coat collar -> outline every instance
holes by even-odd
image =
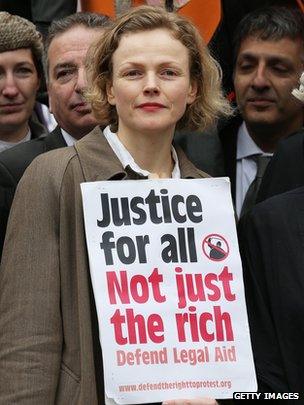
[[[130,170],[123,168],[119,160],[103,135],[100,127],[97,127],[74,145],[84,174],[85,181],[95,181],[109,179],[107,180],[114,179],[121,180],[127,178],[142,178]],[[176,149],[179,161],[182,178],[200,178],[209,177],[208,175],[195,167],[187,158],[182,150],[178,146]]]
[[[62,134],[61,130],[59,126],[56,126],[54,130],[48,135],[44,138],[45,146],[46,146],[46,150],[51,150],[67,146]]]
[[[35,118],[34,113],[33,113],[29,120],[29,127],[31,131],[31,139],[35,139],[43,135],[47,135],[48,133],[47,129],[38,121],[38,118]]]

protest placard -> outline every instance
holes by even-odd
[[[108,398],[119,404],[151,403],[176,398],[193,398],[198,397],[231,398],[234,391],[256,391],[256,382],[245,303],[242,274],[229,181],[225,178],[211,179],[169,179],[133,181],[107,181],[81,184],[86,234],[92,282],[97,311],[104,368],[105,391]]]

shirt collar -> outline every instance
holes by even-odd
[[[29,127],[26,137],[21,141],[24,142],[31,140],[32,132],[31,134],[31,130]]]
[[[139,167],[129,152],[120,140],[116,134],[111,131],[109,125],[104,129],[103,133],[114,152],[125,170],[128,165],[134,172],[141,174],[146,177],[150,176],[150,172]],[[178,162],[178,158],[175,150],[173,146],[171,148],[172,157],[175,163],[172,173],[172,178],[180,178],[181,176]]]
[[[68,147],[69,146],[73,146],[77,140],[69,134],[62,128],[60,128],[61,130],[62,135]]]
[[[237,136],[237,160],[239,160],[255,155],[265,154],[256,144],[250,136],[245,123],[243,120],[243,122],[239,128]]]

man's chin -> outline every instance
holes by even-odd
[[[275,133],[282,130],[282,126],[283,124],[281,120],[271,118],[267,117],[261,117],[257,118],[253,119],[249,119],[245,121],[248,130],[251,135],[256,134],[262,139],[262,138],[266,138],[266,139],[270,137]]]
[[[77,116],[75,117],[74,124],[79,127],[86,127],[86,126],[90,127],[90,126],[94,127],[98,125],[98,123],[97,121],[91,112],[90,113],[84,114],[77,114]]]
[[[267,110],[259,111],[247,111],[242,114],[244,121],[250,125],[275,125],[281,120],[278,114],[274,114],[274,111],[270,111],[268,108]]]

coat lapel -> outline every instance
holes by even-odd
[[[116,179],[121,180],[128,177],[127,173],[122,166],[119,160],[103,135],[100,127],[97,127],[74,145],[75,148],[78,155],[83,172],[85,181],[95,181],[109,179]],[[208,175],[195,167],[187,158],[181,148],[176,147],[182,178],[200,178],[209,177]]]
[[[56,127],[50,134],[45,137],[45,150],[48,151],[59,148],[67,146],[65,141],[62,135],[61,130],[59,126],[56,126]]]
[[[109,179],[113,177],[125,177],[126,174],[119,160],[103,135],[100,127],[96,127],[87,135],[75,144],[75,148],[78,155],[83,172],[85,181],[95,181]]]
[[[233,200],[235,201],[236,189],[236,172],[237,140],[237,136],[238,130],[242,122],[242,118],[239,116],[235,116],[226,123],[219,131],[219,135],[223,148],[224,160],[226,175],[229,176],[231,183],[231,191]]]

